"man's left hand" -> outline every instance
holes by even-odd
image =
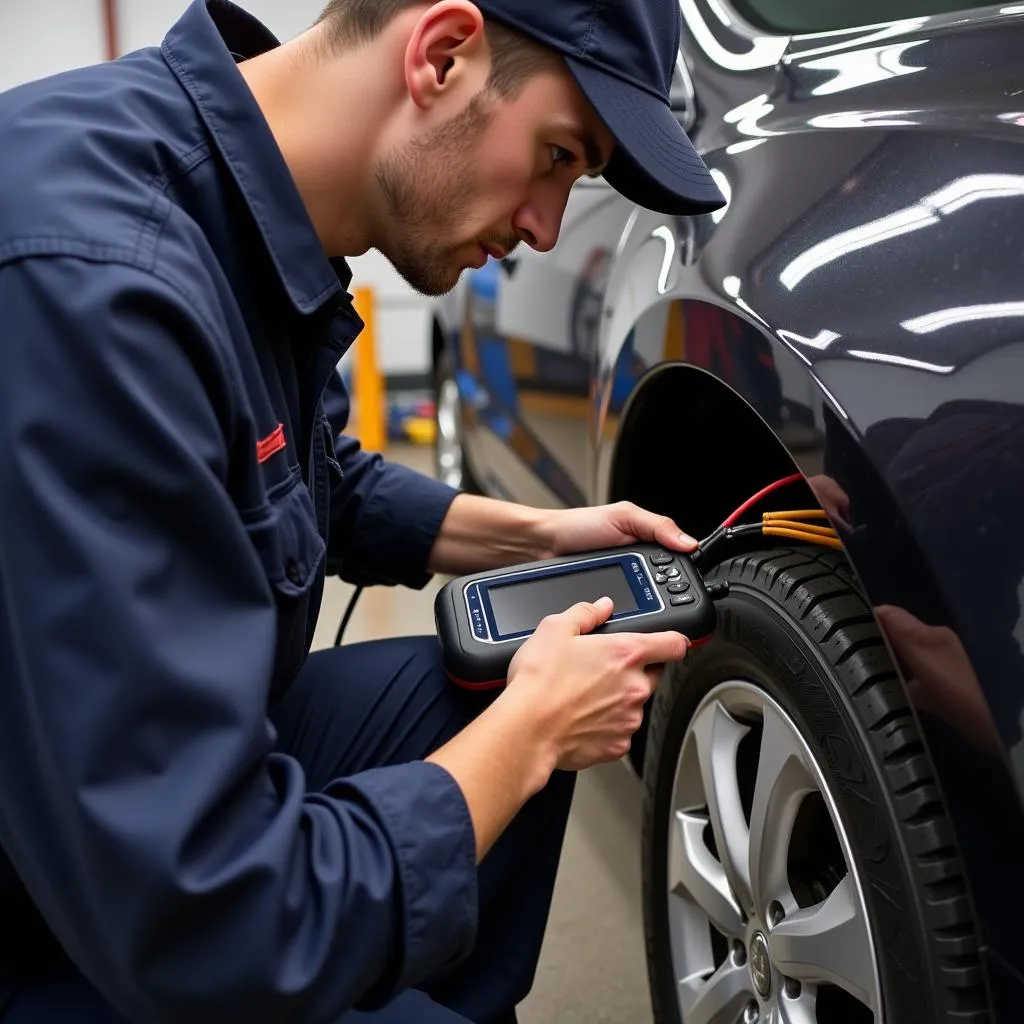
[[[684,532],[671,518],[644,510],[629,501],[609,505],[551,511],[546,531],[553,555],[558,556],[620,546],[639,541],[657,543],[670,550],[689,553],[697,547],[698,542]]]

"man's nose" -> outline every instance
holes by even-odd
[[[520,207],[513,219],[513,226],[518,236],[532,248],[539,252],[549,252],[557,243],[568,198],[568,193],[556,195],[549,191],[545,194],[532,197]]]

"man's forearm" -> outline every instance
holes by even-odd
[[[507,691],[463,730],[426,759],[446,769],[460,787],[467,805],[475,836],[477,862],[481,861],[527,800],[545,786],[556,766],[555,747],[543,737],[538,716],[531,713],[513,693]]]
[[[430,572],[448,575],[458,575],[550,557],[554,554],[546,510],[461,493],[451,504],[432,549],[428,566]]]

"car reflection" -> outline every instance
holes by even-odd
[[[810,89],[810,96],[822,96],[854,89],[896,77],[926,70],[926,64],[906,64],[903,59],[910,51],[925,44],[924,40],[913,40],[908,42],[859,49],[852,53],[842,53],[806,60],[801,65],[811,73],[812,78],[820,72],[824,80]]]
[[[812,273],[853,253],[938,224],[941,217],[951,215],[981,200],[1024,196],[1024,176],[1005,174],[973,174],[958,178],[921,199],[918,203],[825,239],[811,247],[791,261],[781,272],[779,280],[791,292]]]

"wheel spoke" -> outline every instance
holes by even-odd
[[[740,937],[742,933],[742,921],[740,909],[732,895],[723,867],[713,856],[704,841],[703,836],[708,819],[705,815],[677,812],[670,836],[668,867],[669,890],[673,895],[692,899],[721,933],[728,937]]]
[[[769,1020],[771,1024],[817,1024],[816,997],[816,986],[805,986],[802,990],[800,995],[795,998],[780,994],[777,1004],[773,1009]]]
[[[720,702],[716,701],[703,709],[693,722],[692,731],[696,739],[700,772],[718,854],[737,902],[745,909],[751,909],[751,893],[748,857],[749,833],[741,801],[737,772],[737,752],[740,741],[749,730],[729,714]]]
[[[688,1024],[737,1024],[744,1008],[754,997],[748,969],[733,964],[732,959],[727,959],[710,977],[695,975],[679,983],[679,999],[683,1020]]]
[[[875,1010],[872,957],[867,925],[861,913],[853,876],[848,874],[825,901],[813,907],[796,911],[775,926],[768,938],[771,957],[776,967],[785,975],[805,983],[825,983],[839,986],[870,1008]]]
[[[787,864],[790,837],[803,797],[816,788],[797,738],[778,714],[770,708],[765,708],[759,761],[752,805],[749,835],[749,866],[754,906],[764,917],[772,900],[781,900],[789,891]]]

